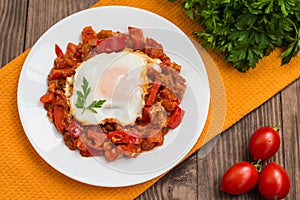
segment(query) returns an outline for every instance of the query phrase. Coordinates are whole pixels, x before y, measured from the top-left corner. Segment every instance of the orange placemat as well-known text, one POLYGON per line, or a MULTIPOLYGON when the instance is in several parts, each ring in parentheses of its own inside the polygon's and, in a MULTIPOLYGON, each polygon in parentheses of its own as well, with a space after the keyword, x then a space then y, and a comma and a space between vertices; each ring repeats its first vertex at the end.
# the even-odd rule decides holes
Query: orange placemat
MULTIPOLYGON (((17 90, 18 78, 24 61, 29 51, 29 49, 0 70, 0 131, 1 135, 0 146, 1 153, 0 176, 1 185, 0 196, 1 199, 75 199, 79 198, 90 199, 133 199, 143 192, 158 180, 160 177, 144 183, 132 186, 120 188, 111 188, 97 187, 80 183, 69 178, 56 171, 45 162, 35 151, 27 139, 20 122, 17 107, 17 90)), ((199 149, 207 141, 220 133, 215 127, 216 123, 222 131, 226 129, 299 77, 300 73, 300 66, 299 68, 300 56, 295 57, 286 67, 280 67, 279 48, 260 62, 255 70, 251 70, 245 74, 239 72, 227 63, 223 61, 221 56, 213 52, 208 52, 216 63, 217 69, 211 64, 206 65, 210 80, 212 93, 212 101, 209 116, 204 130, 199 140, 192 150, 189 155, 199 149), (220 94, 226 98, 226 110, 218 105, 218 95, 220 94), (224 110, 225 120, 223 125, 222 117, 214 115, 219 109, 224 110), (213 83, 215 79, 217 82, 213 83)), ((112 0, 102 0, 94 6, 115 5, 124 5, 136 7, 148 10, 158 14, 166 18, 175 24, 184 31, 187 35, 191 35, 191 32, 200 28, 197 24, 189 19, 185 14, 179 2, 175 3, 170 3, 166 0, 135 1, 131 0, 116 1, 112 0)), ((199 52, 209 64, 211 57, 205 58, 208 55, 199 47, 199 52)))

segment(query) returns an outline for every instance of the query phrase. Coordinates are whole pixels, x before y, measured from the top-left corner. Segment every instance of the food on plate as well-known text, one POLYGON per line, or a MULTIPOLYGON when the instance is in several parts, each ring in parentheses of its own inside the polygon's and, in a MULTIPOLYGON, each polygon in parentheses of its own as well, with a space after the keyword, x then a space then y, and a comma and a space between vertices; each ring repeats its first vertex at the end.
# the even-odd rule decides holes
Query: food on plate
POLYGON ((164 144, 164 137, 170 129, 175 129, 181 124, 185 111, 180 107, 186 88, 186 80, 180 74, 181 66, 171 60, 165 53, 162 45, 152 38, 145 37, 142 29, 128 26, 128 33, 115 32, 111 30, 94 31, 90 25, 82 30, 81 37, 82 41, 78 44, 68 43, 65 54, 59 46, 55 45, 56 58, 48 76, 48 91, 39 99, 43 103, 49 118, 54 124, 57 130, 62 133, 65 144, 72 150, 79 149, 81 156, 104 156, 108 162, 123 157, 133 158, 144 151, 148 151, 164 144))

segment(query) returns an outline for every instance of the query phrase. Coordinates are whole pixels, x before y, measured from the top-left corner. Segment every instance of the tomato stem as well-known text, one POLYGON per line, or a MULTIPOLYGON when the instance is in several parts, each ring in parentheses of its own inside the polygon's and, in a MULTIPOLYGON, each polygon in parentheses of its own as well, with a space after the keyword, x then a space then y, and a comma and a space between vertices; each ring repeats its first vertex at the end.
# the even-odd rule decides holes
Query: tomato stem
POLYGON ((260 159, 256 161, 255 161, 252 163, 253 165, 259 173, 260 173, 262 169, 261 164, 261 159, 260 159))
POLYGON ((274 129, 277 133, 280 129, 280 126, 275 125, 271 127, 274 129))

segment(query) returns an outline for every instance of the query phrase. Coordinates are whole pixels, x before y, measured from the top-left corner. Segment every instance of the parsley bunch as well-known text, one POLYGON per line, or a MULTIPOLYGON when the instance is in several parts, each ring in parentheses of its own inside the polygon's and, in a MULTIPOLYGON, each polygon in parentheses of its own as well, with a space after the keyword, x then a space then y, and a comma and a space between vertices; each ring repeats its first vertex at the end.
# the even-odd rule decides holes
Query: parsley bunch
MULTIPOLYGON (((259 60, 264 56, 269 54, 277 47, 281 47, 285 50, 281 55, 282 61, 281 65, 288 63, 297 53, 300 48, 300 0, 183 0, 183 6, 186 10, 187 15, 191 18, 195 20, 203 26, 204 32, 197 30, 193 33, 201 42, 204 47, 224 53, 225 60, 233 63, 235 68, 242 72, 246 72, 250 68, 255 68, 259 60)), ((177 0, 168 0, 173 2, 177 0)))

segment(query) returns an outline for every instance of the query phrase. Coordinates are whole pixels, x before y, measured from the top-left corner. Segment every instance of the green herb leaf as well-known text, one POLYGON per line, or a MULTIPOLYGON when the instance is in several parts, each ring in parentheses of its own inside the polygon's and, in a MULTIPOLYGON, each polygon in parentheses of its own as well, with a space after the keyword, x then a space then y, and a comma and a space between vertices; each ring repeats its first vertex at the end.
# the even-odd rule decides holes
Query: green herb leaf
POLYGON ((204 48, 209 48, 223 53, 226 61, 232 62, 234 67, 240 71, 245 72, 251 68, 255 68, 259 60, 266 55, 269 55, 276 47, 280 47, 286 49, 281 55, 282 59, 282 65, 287 63, 297 54, 300 49, 300 39, 298 27, 300 27, 300 5, 299 0, 261 0, 257 1, 249 0, 182 0, 182 4, 188 16, 201 24, 204 31, 194 30, 193 33, 200 42, 204 48))
POLYGON ((76 101, 75 106, 80 109, 83 109, 81 114, 82 114, 87 110, 89 110, 94 113, 96 113, 98 112, 94 109, 97 108, 101 108, 102 106, 106 101, 107 100, 95 100, 91 102, 92 103, 87 106, 86 107, 87 102, 87 98, 91 91, 91 87, 89 87, 89 84, 86 78, 84 76, 83 79, 83 84, 81 85, 82 89, 82 91, 76 91, 77 96, 77 100, 76 101))

